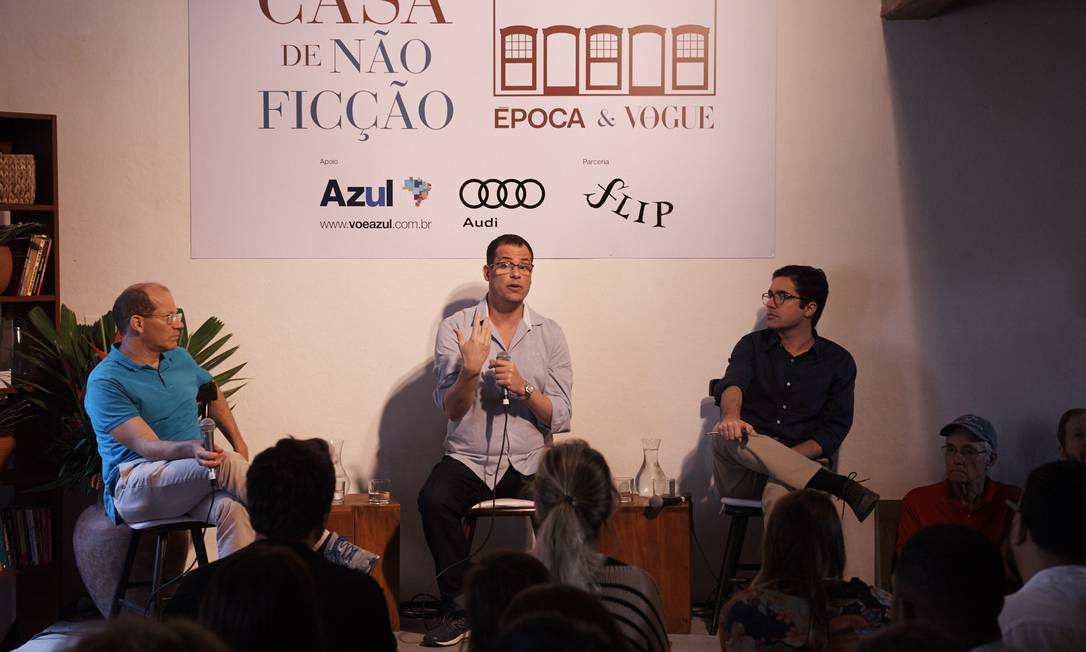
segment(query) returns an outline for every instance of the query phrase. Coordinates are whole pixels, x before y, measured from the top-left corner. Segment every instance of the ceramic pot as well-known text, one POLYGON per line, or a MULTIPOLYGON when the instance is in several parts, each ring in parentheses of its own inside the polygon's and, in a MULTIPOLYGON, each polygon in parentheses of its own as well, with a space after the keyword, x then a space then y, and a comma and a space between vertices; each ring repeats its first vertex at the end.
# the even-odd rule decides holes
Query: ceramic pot
POLYGON ((4 293, 11 281, 13 273, 13 257, 10 247, 4 245, 0 247, 0 294, 4 293))
MULTIPOLYGON (((73 535, 73 547, 77 568, 92 600, 103 616, 107 616, 119 576, 121 572, 131 535, 131 529, 126 525, 115 526, 105 514, 101 499, 95 504, 88 507, 78 516, 73 535)), ((170 534, 164 568, 164 577, 168 579, 177 576, 184 570, 190 543, 187 531, 170 534)), ((154 537, 143 535, 140 544, 130 581, 149 581, 152 574, 154 555, 154 537)), ((143 587, 129 590, 126 597, 137 604, 146 604, 150 596, 150 589, 143 587)))

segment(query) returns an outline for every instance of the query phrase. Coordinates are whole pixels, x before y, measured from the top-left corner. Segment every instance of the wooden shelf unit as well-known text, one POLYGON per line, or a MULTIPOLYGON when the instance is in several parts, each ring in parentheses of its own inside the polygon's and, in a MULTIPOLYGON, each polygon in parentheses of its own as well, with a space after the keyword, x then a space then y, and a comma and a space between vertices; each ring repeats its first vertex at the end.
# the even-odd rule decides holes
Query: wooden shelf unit
MULTIPOLYGON (((60 312, 60 281, 59 202, 57 164, 57 120, 55 115, 0 112, 0 153, 34 155, 36 190, 32 205, 0 203, 0 211, 10 212, 11 223, 34 222, 42 224, 42 231, 53 239, 40 295, 26 297, 16 296, 26 254, 26 244, 24 240, 12 246, 14 262, 12 280, 7 288, 0 288, 0 313, 5 318, 12 318, 22 328, 29 328, 27 314, 35 307, 43 307, 57 324, 60 312)), ((62 547, 63 495, 58 489, 52 491, 17 494, 15 505, 47 506, 51 509, 53 562, 45 566, 0 571, 0 578, 16 582, 16 613, 13 628, 0 644, 0 649, 11 649, 58 620, 60 613, 65 558, 72 555, 62 547)), ((16 446, 6 468, 0 468, 0 484, 14 485, 18 491, 46 483, 55 477, 56 465, 46 449, 48 439, 42 429, 48 427, 39 418, 16 426, 14 430, 16 446)), ((24 389, 5 387, 0 389, 0 401, 17 400, 24 389)))

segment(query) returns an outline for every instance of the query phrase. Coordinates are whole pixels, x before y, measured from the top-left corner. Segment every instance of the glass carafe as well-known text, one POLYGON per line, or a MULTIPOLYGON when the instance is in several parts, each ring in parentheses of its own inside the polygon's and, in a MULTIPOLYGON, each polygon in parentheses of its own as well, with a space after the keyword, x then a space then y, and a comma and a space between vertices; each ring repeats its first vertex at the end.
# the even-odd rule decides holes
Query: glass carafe
POLYGON ((333 497, 333 504, 343 504, 350 482, 349 477, 346 472, 342 462, 342 451, 344 439, 327 439, 335 473, 335 481, 333 497))
POLYGON ((636 489, 639 495, 649 497, 654 496, 654 481, 661 481, 665 487, 667 478, 658 462, 658 453, 661 440, 657 438, 642 438, 644 456, 643 463, 636 476, 636 489))

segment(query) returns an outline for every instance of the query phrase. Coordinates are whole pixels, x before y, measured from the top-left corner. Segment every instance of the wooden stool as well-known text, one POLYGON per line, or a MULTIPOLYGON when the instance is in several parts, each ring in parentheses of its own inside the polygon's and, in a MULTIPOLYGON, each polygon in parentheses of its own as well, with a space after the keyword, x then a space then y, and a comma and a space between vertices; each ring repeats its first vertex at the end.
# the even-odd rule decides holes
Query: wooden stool
POLYGON ((119 615, 122 606, 146 616, 156 616, 160 614, 162 605, 161 589, 169 582, 163 582, 162 574, 166 551, 166 542, 170 533, 189 530, 198 563, 202 567, 209 563, 203 539, 203 530, 210 525, 200 521, 195 521, 188 517, 178 518, 161 519, 127 524, 132 532, 124 564, 121 571, 110 608, 109 617, 114 618, 119 615), (155 537, 155 554, 151 581, 131 582, 130 578, 142 533, 146 533, 155 537), (149 586, 151 591, 151 603, 146 609, 124 598, 128 589, 149 586))
POLYGON ((535 512, 534 501, 525 499, 507 498, 499 498, 497 499, 487 499, 476 504, 469 509, 465 518, 465 536, 467 540, 469 552, 474 538, 478 518, 525 517, 531 519, 535 512))
POLYGON ((749 518, 763 517, 762 500, 724 497, 721 500, 723 513, 731 518, 729 530, 725 544, 713 610, 706 631, 713 636, 716 632, 721 609, 727 598, 731 596, 736 585, 749 583, 750 579, 737 577, 739 571, 756 572, 762 568, 760 564, 743 564, 739 563, 749 518))

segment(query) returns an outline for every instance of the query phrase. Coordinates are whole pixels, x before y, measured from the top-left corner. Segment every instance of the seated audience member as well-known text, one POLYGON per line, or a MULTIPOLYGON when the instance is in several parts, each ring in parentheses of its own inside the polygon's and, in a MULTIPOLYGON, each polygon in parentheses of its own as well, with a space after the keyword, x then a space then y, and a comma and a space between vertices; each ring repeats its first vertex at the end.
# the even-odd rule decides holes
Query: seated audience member
POLYGON ((1075 461, 1060 461, 1043 465, 1031 472, 1027 479, 1019 510, 1014 516, 1010 537, 1010 546, 1025 584, 1019 591, 1007 597, 999 621, 1005 640, 1024 649, 1055 652, 1086 650, 1086 464, 1075 461))
POLYGON ((845 647, 889 624, 890 595, 855 578, 847 582, 842 580, 845 563, 845 549, 840 520, 828 495, 806 488, 789 494, 779 500, 767 524, 763 541, 762 567, 748 589, 733 597, 722 609, 718 631, 722 650, 745 650, 754 649, 778 652, 801 649, 819 651, 845 647))
POLYGON ((602 455, 582 440, 570 440, 547 449, 537 471, 533 487, 537 518, 539 522, 536 541, 536 555, 549 569, 553 580, 583 589, 599 597, 605 607, 614 617, 632 649, 656 652, 670 649, 663 620, 661 602, 655 582, 645 571, 605 556, 596 549, 597 534, 617 506, 617 496, 610 470, 602 455))
MULTIPOLYGON (((395 650, 397 643, 391 629, 384 593, 375 580, 363 572, 330 562, 312 549, 323 532, 331 506, 334 484, 334 471, 326 442, 319 439, 300 440, 286 437, 255 457, 248 472, 247 485, 250 516, 259 539, 252 546, 271 548, 281 547, 293 550, 309 568, 316 586, 318 611, 321 615, 329 647, 336 650, 395 650)), ((196 617, 201 597, 226 560, 221 560, 191 572, 182 582, 175 596, 167 605, 166 616, 196 617)))
POLYGON ((269 650, 337 650, 328 646, 318 610, 316 588, 312 573, 296 552, 289 547, 252 545, 225 559, 208 586, 200 605, 199 622, 209 630, 217 634, 236 652, 265 652, 269 650))
POLYGON ((1086 408, 1077 408, 1066 411, 1061 417, 1057 429, 1060 459, 1071 460, 1086 462, 1086 408))
POLYGON ((978 530, 999 547, 1008 535, 1011 513, 1006 501, 1017 501, 1021 495, 1020 488, 990 479, 987 474, 997 459, 997 433, 990 422, 976 415, 965 414, 944 427, 939 434, 946 439, 943 448, 946 467, 946 479, 938 483, 913 489, 907 493, 902 501, 896 548, 898 555, 910 537, 922 528, 935 524, 950 523, 962 525, 978 530))
POLYGON ((893 616, 895 622, 921 621, 929 624, 958 640, 971 650, 993 652, 1018 649, 1003 643, 998 618, 1004 602, 1003 594, 1004 580, 1003 562, 997 547, 982 534, 974 529, 952 524, 941 524, 922 529, 909 540, 898 559, 894 575, 894 593, 893 616))
POLYGON ((217 636, 192 622, 186 621, 161 622, 130 615, 104 622, 102 627, 83 637, 67 652, 193 652, 198 650, 202 652, 230 652, 230 650, 217 636))
POLYGON ((607 643, 607 649, 613 652, 626 652, 629 648, 625 638, 611 614, 604 607, 598 598, 582 589, 568 584, 550 583, 532 587, 522 592, 510 603, 503 617, 503 624, 511 623, 530 616, 539 615, 550 615, 559 617, 570 622, 576 622, 602 634, 607 643))
POLYGON ((951 637, 929 624, 917 621, 895 623, 875 635, 862 641, 853 648, 853 652, 915 652, 919 650, 926 652, 968 652, 968 648, 958 640, 951 637))
POLYGON ((468 640, 468 652, 485 652, 490 650, 504 613, 514 598, 527 588, 549 582, 550 576, 545 566, 536 558, 521 552, 496 552, 476 562, 465 579, 466 615, 471 634, 468 640))

